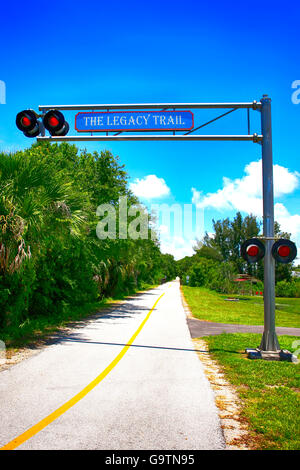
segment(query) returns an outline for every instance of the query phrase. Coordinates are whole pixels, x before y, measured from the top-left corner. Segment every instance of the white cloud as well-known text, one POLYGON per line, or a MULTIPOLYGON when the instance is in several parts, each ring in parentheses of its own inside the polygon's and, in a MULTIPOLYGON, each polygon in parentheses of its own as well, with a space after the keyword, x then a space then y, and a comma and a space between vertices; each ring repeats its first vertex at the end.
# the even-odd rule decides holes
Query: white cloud
POLYGON ((135 179, 133 183, 130 184, 130 190, 138 197, 144 199, 149 199, 160 198, 164 196, 168 196, 170 193, 170 189, 165 182, 164 178, 159 178, 155 175, 149 175, 141 179, 135 179))
MULTIPOLYGON (((236 210, 254 214, 260 217, 262 216, 262 160, 249 163, 244 170, 245 174, 243 177, 232 180, 226 177, 223 178, 223 187, 214 193, 209 193, 204 195, 192 187, 193 197, 193 201, 198 207, 207 208, 209 207, 221 210, 225 209, 230 210, 234 209, 236 210)), ((287 194, 292 193, 298 187, 300 179, 300 174, 297 172, 292 172, 280 165, 274 165, 273 169, 274 175, 274 197, 277 198, 287 194)))
POLYGON ((300 215, 296 214, 295 215, 291 215, 284 205, 280 203, 276 203, 274 207, 275 219, 280 225, 281 231, 287 232, 291 234, 291 239, 295 242, 297 246, 298 252, 296 260, 296 264, 300 259, 300 215))
MULTIPOLYGON (((198 207, 205 208, 213 208, 219 210, 235 210, 262 217, 263 210, 262 195, 262 160, 248 163, 244 170, 245 175, 241 177, 232 180, 226 177, 223 178, 223 187, 215 192, 204 194, 192 187, 193 196, 192 200, 198 207)), ((300 175, 297 171, 293 172, 286 168, 277 164, 273 166, 274 182, 274 199, 291 193, 299 186, 300 180, 300 175)), ((282 203, 276 202, 274 206, 275 219, 280 225, 282 231, 291 233, 291 237, 300 248, 300 215, 296 214, 292 215, 282 203)))
POLYGON ((161 235, 160 240, 160 248, 162 253, 168 253, 173 255, 176 260, 180 259, 186 256, 192 256, 195 252, 192 247, 196 245, 196 240, 190 240, 182 237, 174 236, 167 236, 161 235))
POLYGON ((300 236, 300 215, 296 214, 292 216, 282 203, 276 203, 274 208, 275 216, 276 221, 278 221, 281 227, 281 229, 292 234, 293 235, 299 234, 300 236))
POLYGON ((166 225, 161 224, 159 227, 159 232, 162 234, 168 234, 169 232, 169 227, 166 225))

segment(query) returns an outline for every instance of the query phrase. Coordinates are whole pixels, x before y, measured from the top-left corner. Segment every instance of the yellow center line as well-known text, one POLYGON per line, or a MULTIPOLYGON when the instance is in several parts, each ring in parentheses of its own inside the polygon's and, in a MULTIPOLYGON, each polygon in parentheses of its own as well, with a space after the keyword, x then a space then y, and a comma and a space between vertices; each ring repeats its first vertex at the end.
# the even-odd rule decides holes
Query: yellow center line
POLYGON ((53 412, 33 426, 1 448, 0 450, 12 450, 16 448, 39 432, 51 423, 76 404, 83 398, 103 380, 119 362, 126 353, 144 326, 159 301, 165 293, 163 293, 156 301, 151 309, 134 334, 120 352, 110 364, 91 382, 77 394, 53 412))

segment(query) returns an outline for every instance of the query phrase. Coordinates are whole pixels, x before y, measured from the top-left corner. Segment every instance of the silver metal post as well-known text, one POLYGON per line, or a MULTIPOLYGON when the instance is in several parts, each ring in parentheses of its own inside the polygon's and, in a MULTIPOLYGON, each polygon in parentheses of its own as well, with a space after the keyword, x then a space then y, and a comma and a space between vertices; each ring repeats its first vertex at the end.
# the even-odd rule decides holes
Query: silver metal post
POLYGON ((175 135, 167 134, 169 135, 135 134, 129 135, 125 134, 117 135, 103 135, 91 136, 83 134, 84 135, 77 135, 73 136, 69 135, 63 136, 38 136, 37 141, 63 142, 66 141, 134 141, 204 141, 250 141, 258 143, 262 140, 262 136, 257 134, 249 135, 199 135, 191 134, 175 135))
POLYGON ((224 109, 229 108, 240 109, 244 108, 255 109, 261 109, 261 103, 256 101, 251 102, 229 103, 147 103, 115 104, 94 104, 64 105, 39 105, 39 110, 45 112, 51 109, 55 109, 69 111, 76 110, 80 111, 89 110, 112 110, 131 109, 129 110, 138 109, 142 109, 146 110, 153 109, 167 109, 171 108, 182 109, 224 109))
POLYGON ((263 138, 262 141, 262 163, 263 185, 263 229, 265 240, 264 275, 264 331, 260 346, 261 351, 279 351, 280 347, 275 330, 275 261, 272 255, 271 251, 273 243, 274 231, 274 206, 273 183, 273 169, 272 146, 271 111, 271 99, 265 94, 261 101, 261 125, 263 138))

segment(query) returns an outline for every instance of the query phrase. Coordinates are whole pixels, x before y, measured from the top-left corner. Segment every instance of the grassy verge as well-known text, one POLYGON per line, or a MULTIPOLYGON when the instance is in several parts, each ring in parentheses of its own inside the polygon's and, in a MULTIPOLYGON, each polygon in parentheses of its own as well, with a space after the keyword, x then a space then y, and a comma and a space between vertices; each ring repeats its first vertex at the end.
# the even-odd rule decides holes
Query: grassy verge
MULTIPOLYGON (((263 298, 254 296, 230 296, 230 299, 234 297, 240 299, 237 301, 225 301, 229 296, 215 292, 205 288, 182 286, 183 293, 193 315, 197 318, 204 320, 221 323, 227 323, 251 325, 262 325, 264 321, 263 310, 263 298)), ((300 327, 300 298, 276 298, 276 325, 283 327, 300 327)))
MULTIPOLYGON (((207 342, 211 357, 217 360, 226 378, 236 389, 241 400, 242 408, 242 414, 241 418, 247 422, 250 434, 249 446, 254 449, 293 450, 300 450, 300 364, 296 364, 282 361, 280 362, 248 359, 244 351, 248 348, 254 348, 260 344, 261 334, 224 334, 202 338, 207 342)), ((193 315, 198 318, 214 322, 256 325, 263 324, 263 299, 249 296, 236 296, 240 301, 224 301, 228 296, 219 294, 204 288, 194 288, 183 285, 183 293, 193 315)), ((276 326, 300 327, 300 299, 290 298, 276 298, 276 326)), ((300 337, 279 336, 280 347, 294 352, 293 342, 300 337)))
MULTIPOLYGON (((247 421, 250 432, 250 446, 255 449, 292 450, 300 450, 300 365, 281 361, 281 362, 257 360, 248 359, 244 351, 246 347, 255 347, 260 341, 262 335, 250 334, 222 334, 222 335, 201 338, 208 343, 209 350, 212 357, 218 361, 226 377, 235 387, 242 401, 242 418, 247 421)), ((292 343, 300 337, 280 336, 279 340, 282 348, 292 350, 292 343)))
POLYGON ((131 294, 121 295, 115 298, 106 298, 101 301, 82 305, 77 307, 66 307, 63 311, 58 314, 28 318, 22 325, 8 327, 3 330, 0 330, 0 338, 6 345, 7 350, 12 349, 16 349, 37 343, 44 340, 60 328, 66 327, 72 322, 81 320, 104 309, 111 307, 116 303, 140 292, 156 287, 156 285, 152 285, 144 284, 141 288, 141 290, 135 290, 130 293, 131 294))

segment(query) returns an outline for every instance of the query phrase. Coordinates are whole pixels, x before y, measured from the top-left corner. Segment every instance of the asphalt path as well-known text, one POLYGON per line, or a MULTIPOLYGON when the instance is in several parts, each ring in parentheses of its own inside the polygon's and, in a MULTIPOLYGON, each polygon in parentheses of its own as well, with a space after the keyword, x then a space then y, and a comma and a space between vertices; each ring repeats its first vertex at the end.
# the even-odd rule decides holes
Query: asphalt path
MULTIPOLYGON (((260 325, 252 325, 230 324, 217 323, 206 321, 199 320, 194 318, 187 318, 188 325, 190 332, 192 338, 194 338, 206 336, 217 335, 224 333, 260 333, 262 334, 264 330, 264 326, 260 325)), ((276 327, 276 333, 279 335, 300 336, 300 328, 286 327, 276 327)))
POLYGON ((202 364, 194 349, 181 300, 179 283, 174 281, 133 297, 106 312, 101 312, 81 323, 33 356, 0 373, 0 447, 8 449, 73 449, 140 450, 224 449, 225 445, 212 390, 205 376, 202 364))

